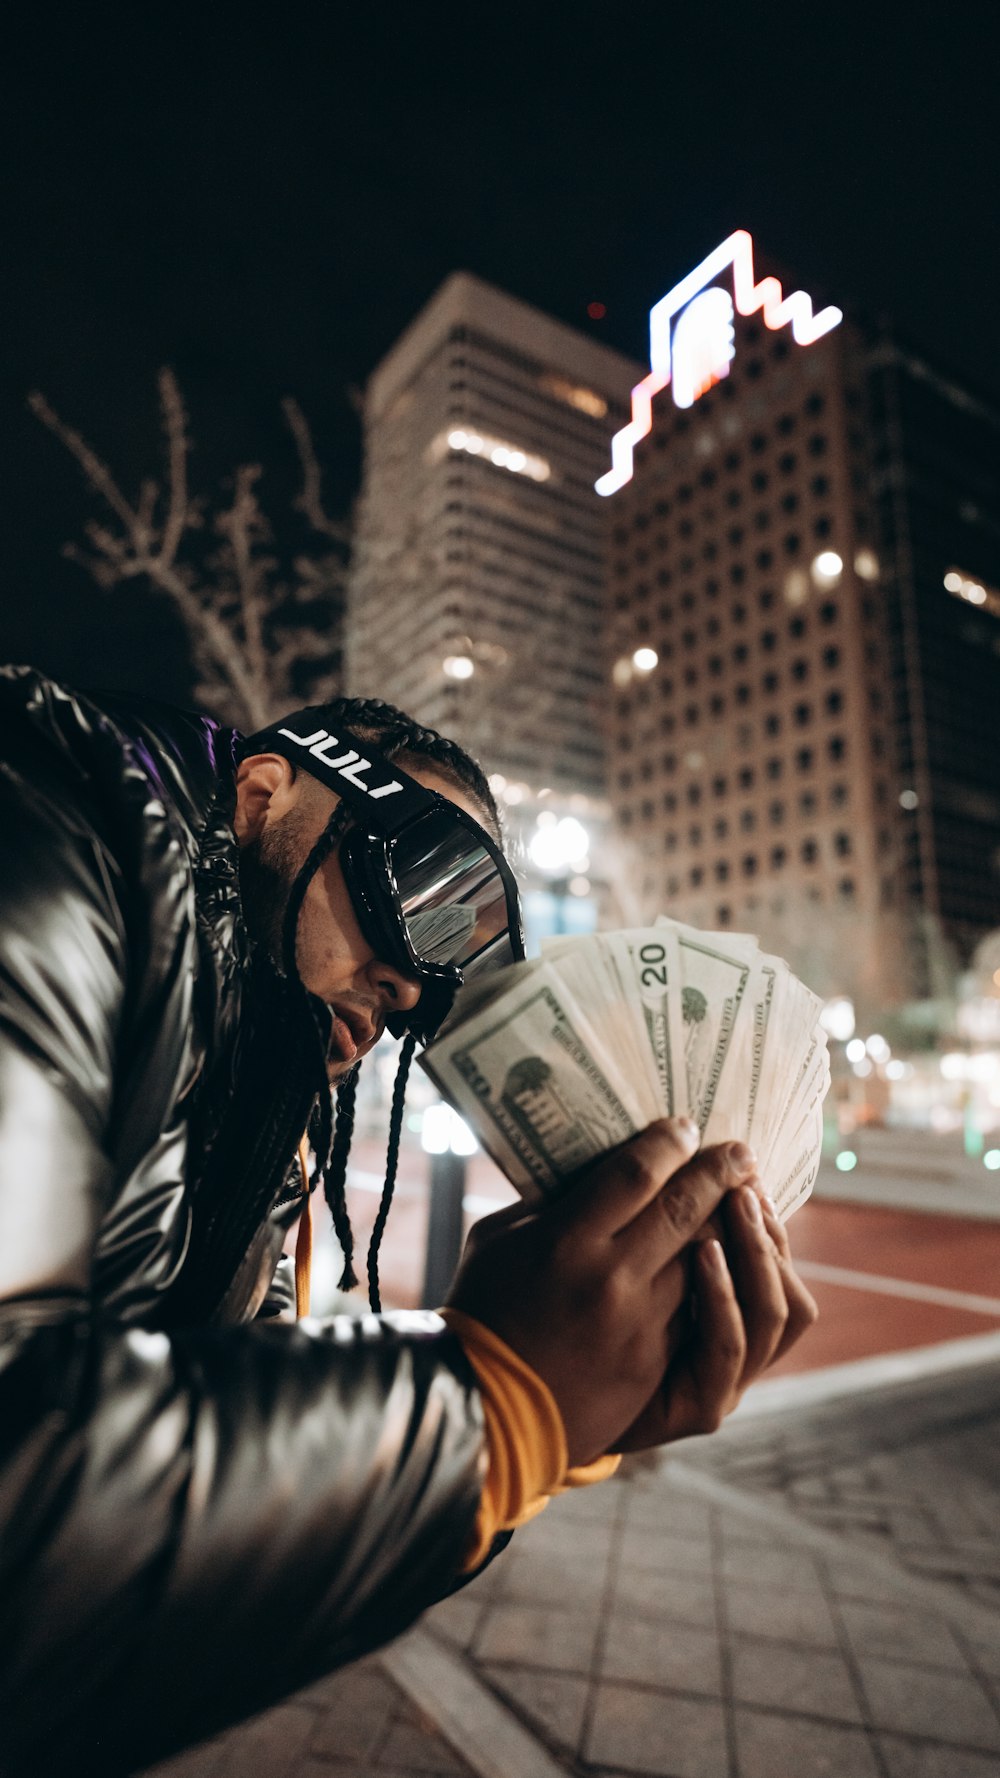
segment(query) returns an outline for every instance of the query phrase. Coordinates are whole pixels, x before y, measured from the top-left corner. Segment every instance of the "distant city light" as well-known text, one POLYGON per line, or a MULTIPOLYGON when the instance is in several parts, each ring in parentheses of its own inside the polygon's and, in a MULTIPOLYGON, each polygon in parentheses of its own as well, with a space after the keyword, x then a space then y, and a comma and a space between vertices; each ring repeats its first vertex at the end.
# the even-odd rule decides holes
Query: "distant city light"
POLYGON ((816 555, 811 565, 811 571, 813 578, 818 585, 825 587, 833 586, 841 577, 843 570, 843 560, 837 552, 832 550, 825 550, 816 555))
POLYGON ((421 1145, 425 1153, 436 1154, 451 1153, 468 1156, 477 1152, 478 1144, 467 1124, 450 1106, 440 1101, 427 1106, 423 1114, 421 1129, 421 1145))
POLYGON ((549 393, 576 409, 594 418, 602 418, 606 415, 608 406, 607 400, 596 392, 584 386, 575 385, 566 378, 553 373, 545 373, 539 379, 540 385, 549 393))
POLYGON ((579 897, 585 897, 589 895, 591 891, 591 886, 587 877, 583 876, 575 876, 570 881, 568 885, 570 894, 579 897))
POLYGON ((992 981, 1000 989, 1000 967, 993 972, 992 981))
POLYGON ((986 1151, 983 1156, 983 1163, 986 1168, 991 1171, 1000 1171, 1000 1149, 993 1148, 986 1151))
POLYGON ((883 1063, 889 1060, 891 1053, 890 1045, 882 1035, 876 1033, 870 1036, 866 1041, 865 1047, 869 1056, 877 1063, 883 1063))
POLYGON ((857 1077, 862 1078, 868 1078, 874 1071, 874 1065, 867 1057, 852 1063, 852 1070, 857 1077))
POLYGON ((590 319, 595 320, 600 320, 605 318, 607 312, 605 303, 598 301, 592 301, 587 304, 587 314, 590 319))
POLYGON ((448 655, 443 662, 443 671, 447 677, 457 680, 464 680, 473 676, 475 669, 473 660, 468 655, 448 655))
POLYGON ((858 1166, 858 1156, 853 1150, 841 1150, 835 1158, 835 1167, 842 1172, 851 1172, 858 1166))
POLYGON ((947 570, 943 578, 943 585, 948 592, 968 603, 978 607, 987 607, 993 615, 1000 615, 1000 588, 985 585, 975 577, 956 568, 947 570))
POLYGON ((550 479, 551 469, 547 459, 529 453, 506 440, 480 434, 462 427, 454 427, 446 433, 439 434, 427 451, 430 460, 436 461, 448 450, 483 457, 493 465, 515 474, 524 474, 535 481, 542 482, 550 479))
POLYGON ((492 773, 489 778, 489 786, 494 795, 501 795, 506 788, 507 784, 507 779, 502 773, 492 773))
POLYGON ((900 807, 908 811, 915 810, 919 805, 919 797, 915 790, 909 788, 903 790, 900 794, 898 799, 900 807))
POLYGON ((600 496, 612 495, 632 478, 635 446, 652 428, 652 398, 671 382, 673 336, 685 309, 731 267, 735 308, 744 317, 762 310, 765 327, 773 331, 789 325, 796 343, 803 346, 813 343, 844 320, 842 310, 831 305, 815 313, 810 297, 802 290, 785 295, 777 278, 768 277, 756 282, 752 238, 746 230, 736 230, 660 300, 650 312, 650 372, 632 390, 631 419, 611 441, 612 468, 594 484, 600 496))
POLYGON ((904 1078, 906 1073, 906 1065, 899 1059, 889 1061, 885 1067, 885 1073, 887 1078, 893 1080, 898 1080, 904 1078))
POLYGON ((633 653, 632 662, 636 670, 645 673, 651 672, 658 665, 658 654, 652 647, 640 647, 633 653))
POLYGON ((863 1060, 866 1055, 866 1046, 864 1040, 858 1037, 848 1042, 846 1046, 846 1057, 849 1062, 855 1063, 863 1060))
POLYGON ((857 551, 854 558, 854 569, 859 578, 869 581, 877 581, 879 574, 879 565, 878 560, 874 552, 866 547, 857 551))
POLYGON ((566 816, 556 822, 540 816, 538 826, 528 846, 529 857, 539 869, 555 871, 579 865, 589 852, 590 842, 588 832, 574 816, 566 816))
POLYGON ((940 1058, 940 1069, 942 1076, 946 1079, 955 1081, 960 1080, 966 1075, 966 1057, 960 1052, 952 1052, 944 1055, 940 1058))
POLYGON ((855 1030, 855 1013, 852 1001, 845 997, 833 998, 825 1004, 819 1015, 819 1021, 823 1028, 834 1041, 846 1042, 852 1038, 855 1030))

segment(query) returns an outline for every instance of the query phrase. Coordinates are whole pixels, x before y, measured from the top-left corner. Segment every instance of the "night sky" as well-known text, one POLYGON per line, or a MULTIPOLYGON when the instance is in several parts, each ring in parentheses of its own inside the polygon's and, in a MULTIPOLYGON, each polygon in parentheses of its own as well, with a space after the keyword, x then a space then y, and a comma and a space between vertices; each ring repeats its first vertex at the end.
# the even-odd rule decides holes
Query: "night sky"
POLYGON ((348 514, 360 477, 359 391, 380 357, 449 271, 464 267, 645 362, 648 307, 736 225, 753 231, 764 269, 791 270, 817 299, 894 317, 902 333, 983 392, 995 392, 1000 148, 988 6, 908 4, 907 8, 640 5, 271 8, 264 24, 249 9, 140 7, 41 14, 5 52, 3 248, 8 292, 1 357, 5 460, 0 509, 7 563, 0 652, 81 680, 186 695, 184 648, 165 609, 137 588, 108 599, 59 550, 97 510, 64 450, 24 408, 35 386, 112 461, 130 490, 158 467, 155 374, 162 363, 178 371, 191 415, 197 483, 208 492, 239 461, 265 464, 264 502, 287 507, 293 462, 278 403, 293 393, 311 418, 333 510, 348 514), (585 312, 596 299, 608 310, 599 323, 585 312))

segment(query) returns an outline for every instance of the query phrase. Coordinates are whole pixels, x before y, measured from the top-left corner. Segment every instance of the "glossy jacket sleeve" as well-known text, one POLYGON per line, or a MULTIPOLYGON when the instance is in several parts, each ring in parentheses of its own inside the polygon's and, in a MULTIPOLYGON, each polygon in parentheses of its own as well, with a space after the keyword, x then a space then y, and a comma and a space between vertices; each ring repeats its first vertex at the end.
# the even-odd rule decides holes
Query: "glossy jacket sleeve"
POLYGON ((0 795, 5 849, 0 902, 0 1774, 123 1773, 240 1718, 396 1634, 454 1584, 478 1505, 483 1442, 480 1400, 460 1346, 434 1316, 162 1332, 101 1318, 94 1308, 87 1266, 113 1191, 116 1051, 129 991, 118 896, 102 851, 57 811, 0 795))

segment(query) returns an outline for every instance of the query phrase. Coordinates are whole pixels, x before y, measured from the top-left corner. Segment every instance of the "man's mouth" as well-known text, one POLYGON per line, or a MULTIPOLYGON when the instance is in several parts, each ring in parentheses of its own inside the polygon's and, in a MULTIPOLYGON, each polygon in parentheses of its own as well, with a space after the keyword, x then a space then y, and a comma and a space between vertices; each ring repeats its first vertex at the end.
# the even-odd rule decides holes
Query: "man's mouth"
POLYGON ((328 1060, 345 1065, 352 1063, 359 1055, 372 1047, 380 1033, 377 1025, 359 1011, 330 1004, 332 1019, 328 1051, 328 1060))

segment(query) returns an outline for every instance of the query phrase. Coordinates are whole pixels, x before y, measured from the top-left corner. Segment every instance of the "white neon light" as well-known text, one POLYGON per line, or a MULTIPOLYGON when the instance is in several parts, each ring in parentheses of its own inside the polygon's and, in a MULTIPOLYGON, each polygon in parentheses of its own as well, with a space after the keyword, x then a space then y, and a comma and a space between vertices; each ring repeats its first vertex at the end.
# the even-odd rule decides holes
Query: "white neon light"
POLYGON ((734 311, 732 297, 720 286, 713 286, 696 297, 682 312, 674 329, 673 346, 673 397, 677 407, 688 408, 703 394, 729 373, 729 366, 735 354, 734 311))
POLYGON ((595 483, 596 491, 606 497, 621 488, 632 477, 635 445, 652 430, 652 398, 670 383, 673 371, 672 348, 672 321, 726 270, 732 266, 735 309, 746 317, 762 309, 765 326, 774 331, 788 324, 798 345, 812 344, 843 321, 843 311, 831 305, 816 313, 809 295, 801 290, 784 297, 780 282, 772 276, 755 282, 752 236, 746 230, 737 230, 651 309, 650 316, 650 372, 632 391, 632 420, 611 440, 612 468, 595 483))

